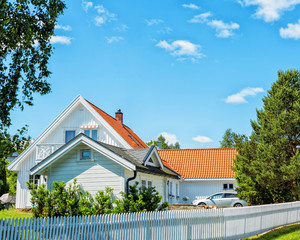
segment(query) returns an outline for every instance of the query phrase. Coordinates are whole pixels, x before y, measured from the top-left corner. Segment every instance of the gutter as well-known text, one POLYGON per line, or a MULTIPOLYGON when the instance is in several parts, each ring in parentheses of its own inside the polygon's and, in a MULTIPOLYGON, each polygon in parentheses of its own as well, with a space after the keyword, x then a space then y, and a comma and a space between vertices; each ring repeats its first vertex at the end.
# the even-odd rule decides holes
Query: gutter
POLYGON ((135 179, 137 175, 137 170, 134 170, 134 176, 130 178, 129 177, 126 181, 126 196, 128 196, 129 190, 129 181, 131 181, 135 179))

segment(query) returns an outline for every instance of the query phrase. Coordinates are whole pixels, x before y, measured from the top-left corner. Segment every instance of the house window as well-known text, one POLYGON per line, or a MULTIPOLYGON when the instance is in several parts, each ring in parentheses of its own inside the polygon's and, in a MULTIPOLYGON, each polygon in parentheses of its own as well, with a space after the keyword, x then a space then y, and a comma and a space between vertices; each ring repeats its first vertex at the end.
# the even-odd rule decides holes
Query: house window
POLYGON ((152 181, 148 181, 148 188, 152 187, 152 181))
POLYGON ((230 184, 226 183, 224 184, 223 185, 223 189, 226 190, 233 190, 233 184, 230 184))
POLYGON ((142 189, 146 188, 146 180, 142 180, 142 189))
POLYGON ((84 134, 89 137, 90 137, 94 140, 97 140, 97 132, 99 131, 95 130, 84 130, 84 134))
POLYGON ((169 195, 172 195, 172 189, 173 187, 172 184, 173 186, 172 182, 169 182, 169 195))
POLYGON ((90 160, 91 158, 91 154, 90 150, 81 150, 80 155, 80 159, 83 160, 90 160))
POLYGON ((39 186, 39 183, 40 175, 29 175, 29 183, 33 183, 35 185, 39 186))
POLYGON ((177 182, 176 185, 176 197, 179 198, 179 186, 177 182))
POLYGON ((69 141, 75 137, 75 130, 68 130, 66 131, 65 132, 65 143, 69 142, 69 141))

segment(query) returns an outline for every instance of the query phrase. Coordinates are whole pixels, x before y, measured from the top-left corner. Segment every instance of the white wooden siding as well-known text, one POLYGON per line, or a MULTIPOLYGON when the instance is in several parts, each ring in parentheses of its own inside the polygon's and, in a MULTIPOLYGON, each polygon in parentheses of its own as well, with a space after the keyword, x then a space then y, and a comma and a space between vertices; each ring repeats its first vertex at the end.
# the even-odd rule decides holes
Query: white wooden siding
POLYGON ((17 182, 16 201, 16 208, 23 208, 31 206, 29 204, 31 196, 30 197, 30 192, 27 188, 26 182, 30 181, 29 180, 30 170, 34 165, 35 167, 35 162, 36 152, 34 151, 29 155, 28 155, 27 159, 25 159, 20 166, 20 170, 17 174, 17 182))
POLYGON ((58 143, 65 144, 65 130, 75 130, 77 135, 84 131, 80 127, 83 125, 99 125, 98 132, 98 139, 96 140, 112 145, 122 147, 121 143, 102 125, 98 122, 96 118, 80 103, 66 118, 65 120, 55 127, 56 128, 50 132, 39 144, 49 143, 54 144, 60 144, 58 143))
MULTIPOLYGON (((174 182, 174 186, 176 181, 179 185, 179 181, 174 179, 169 178, 162 176, 144 173, 142 172, 137 172, 137 175, 135 179, 129 182, 129 185, 134 185, 136 181, 137 182, 139 183, 139 187, 141 187, 142 183, 142 180, 146 180, 147 182, 147 187, 148 185, 148 181, 152 181, 152 186, 156 188, 156 189, 163 198, 162 200, 163 202, 166 201, 170 202, 170 200, 168 197, 168 186, 167 184, 168 180, 174 182)), ((130 170, 125 169, 125 178, 127 179, 131 177, 133 177, 133 172, 129 171, 130 170)), ((175 192, 175 187, 174 190, 175 192)), ((176 202, 175 200, 174 203, 176 202)))
POLYGON ((223 186, 224 183, 230 183, 234 184, 234 190, 236 186, 236 181, 232 179, 227 179, 229 180, 208 180, 190 181, 184 180, 180 182, 180 202, 183 203, 192 203, 192 201, 196 199, 197 196, 208 196, 215 193, 222 191, 224 191, 223 186), (190 199, 186 202, 185 202, 181 199, 186 196, 190 199))
POLYGON ((93 152, 93 161, 85 161, 79 160, 79 153, 81 148, 86 149, 86 147, 79 146, 71 151, 56 162, 49 166, 47 173, 48 177, 47 184, 48 189, 53 189, 52 185, 53 181, 72 183, 75 177, 81 186, 84 191, 88 191, 90 194, 94 195, 100 190, 105 190, 105 187, 110 187, 114 189, 114 194, 118 197, 120 192, 124 190, 124 169, 123 167, 97 152, 93 152))

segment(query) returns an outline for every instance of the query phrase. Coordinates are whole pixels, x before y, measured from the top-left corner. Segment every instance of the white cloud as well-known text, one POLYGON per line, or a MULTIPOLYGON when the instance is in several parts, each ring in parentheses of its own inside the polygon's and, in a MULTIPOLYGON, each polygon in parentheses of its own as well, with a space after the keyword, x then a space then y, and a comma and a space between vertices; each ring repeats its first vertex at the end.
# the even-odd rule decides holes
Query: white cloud
POLYGON ((262 19, 266 22, 272 22, 276 20, 279 20, 284 11, 293 10, 296 5, 300 3, 300 0, 239 0, 238 2, 243 6, 257 6, 256 13, 255 11, 254 17, 261 19, 262 19))
POLYGON ((157 31, 158 33, 167 34, 168 34, 174 30, 169 27, 165 27, 157 31))
POLYGON ((205 136, 197 136, 192 139, 195 141, 201 143, 207 143, 212 142, 214 141, 210 138, 205 136))
POLYGON ((248 88, 244 89, 238 93, 228 96, 225 100, 226 103, 235 103, 239 104, 243 103, 247 103, 245 97, 250 96, 255 96, 257 93, 264 92, 263 88, 248 88))
POLYGON ((112 13, 111 13, 106 9, 105 9, 103 5, 96 5, 95 8, 98 14, 94 19, 94 22, 96 26, 100 26, 106 23, 107 22, 109 22, 117 20, 116 18, 116 14, 112 13))
POLYGON ((211 12, 206 12, 195 16, 187 22, 194 23, 202 23, 207 22, 208 18, 212 16, 211 12))
POLYGON ((205 56, 200 52, 201 46, 190 42, 185 40, 178 40, 171 42, 173 43, 168 43, 167 41, 163 40, 164 41, 160 41, 156 46, 162 48, 171 53, 171 55, 178 57, 192 57, 192 60, 195 60, 195 58, 200 58, 205 56))
POLYGON ((227 38, 234 35, 233 32, 233 30, 239 29, 239 24, 230 22, 232 23, 229 24, 224 22, 220 20, 212 20, 208 22, 207 25, 211 26, 211 27, 216 29, 217 35, 217 37, 222 38, 227 38))
POLYGON ((126 24, 122 24, 119 26, 114 28, 113 30, 121 32, 126 32, 128 30, 128 26, 126 24))
POLYGON ((162 21, 164 20, 158 19, 153 19, 147 20, 148 19, 145 20, 148 26, 157 25, 164 22, 162 21))
POLYGON ((93 2, 83 1, 82 2, 82 6, 85 12, 87 12, 89 8, 91 8, 93 6, 93 2))
POLYGON ((194 4, 190 3, 191 4, 182 4, 182 7, 187 8, 198 10, 199 8, 200 7, 194 4))
POLYGON ((105 37, 108 43, 110 44, 114 42, 118 42, 122 40, 124 40, 124 38, 120 36, 113 36, 109 37, 105 37))
POLYGON ((166 143, 170 144, 174 144, 173 145, 177 142, 179 142, 176 135, 174 134, 169 133, 165 132, 163 132, 159 134, 158 137, 161 135, 166 139, 166 143))
POLYGON ((55 43, 62 44, 70 45, 71 43, 72 38, 64 36, 52 36, 50 40, 51 45, 52 44, 57 44, 55 43))
POLYGON ((57 25, 56 24, 55 29, 60 29, 66 31, 71 31, 72 30, 71 26, 67 25, 68 26, 57 25))
POLYGON ((298 23, 293 24, 291 23, 287 24, 287 28, 280 28, 280 36, 283 38, 288 39, 286 38, 291 38, 296 40, 300 39, 300 20, 298 20, 298 23))
POLYGON ((217 20, 213 19, 212 20, 208 19, 212 16, 212 13, 210 12, 206 12, 198 15, 195 15, 195 16, 187 22, 192 23, 205 23, 209 26, 215 29, 216 29, 216 36, 220 38, 227 38, 234 35, 233 31, 240 28, 239 24, 231 22, 232 23, 225 23, 221 20, 217 20))

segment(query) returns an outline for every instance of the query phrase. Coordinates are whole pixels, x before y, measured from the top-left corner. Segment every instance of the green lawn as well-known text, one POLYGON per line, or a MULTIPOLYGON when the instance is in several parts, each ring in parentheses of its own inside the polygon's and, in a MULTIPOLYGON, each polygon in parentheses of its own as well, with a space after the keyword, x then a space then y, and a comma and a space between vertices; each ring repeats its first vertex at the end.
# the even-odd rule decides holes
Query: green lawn
POLYGON ((1 210, 0 213, 0 219, 7 218, 18 218, 23 217, 21 218, 26 217, 33 217, 33 215, 31 211, 28 212, 22 211, 18 209, 10 209, 8 210, 1 210))
POLYGON ((267 240, 299 240, 300 238, 300 223, 296 223, 298 224, 295 224, 283 227, 278 228, 269 232, 265 234, 249 238, 245 238, 244 240, 248 239, 267 240))

